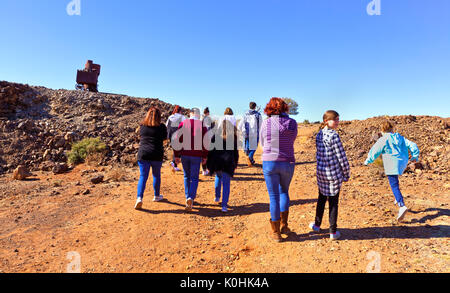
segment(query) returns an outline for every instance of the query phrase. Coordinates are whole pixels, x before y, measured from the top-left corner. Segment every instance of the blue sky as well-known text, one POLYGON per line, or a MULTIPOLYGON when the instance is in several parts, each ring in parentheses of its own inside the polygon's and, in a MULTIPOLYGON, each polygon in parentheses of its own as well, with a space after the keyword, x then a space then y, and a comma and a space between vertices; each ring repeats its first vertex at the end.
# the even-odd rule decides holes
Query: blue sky
POLYGON ((69 16, 65 9, 71 0, 0 0, 0 80, 40 85, 52 88, 74 89, 76 69, 82 68, 88 58, 103 66, 98 85, 101 91, 125 94, 140 97, 152 97, 187 107, 210 107, 212 114, 221 114, 228 105, 239 115, 246 110, 251 99, 264 106, 272 96, 292 97, 300 104, 300 114, 294 117, 300 122, 304 120, 319 121, 325 110, 334 109, 340 113, 342 120, 361 119, 382 115, 435 115, 449 118, 450 100, 450 0, 381 0, 381 16, 369 16, 365 10, 370 0, 149 0, 142 1, 81 0, 81 16, 69 16))

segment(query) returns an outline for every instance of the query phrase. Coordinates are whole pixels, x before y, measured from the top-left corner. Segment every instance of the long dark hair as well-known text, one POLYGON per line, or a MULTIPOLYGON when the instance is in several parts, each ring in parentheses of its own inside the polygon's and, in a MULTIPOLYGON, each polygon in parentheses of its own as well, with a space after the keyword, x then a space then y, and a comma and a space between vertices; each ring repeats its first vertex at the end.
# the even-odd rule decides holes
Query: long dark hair
POLYGON ((145 118, 144 119, 141 123, 143 125, 151 127, 160 126, 161 122, 161 112, 158 108, 154 107, 151 107, 147 113, 145 118))
POLYGON ((227 140, 234 139, 235 143, 237 140, 237 128, 232 123, 225 119, 224 119, 222 123, 222 131, 221 136, 223 140, 227 140))

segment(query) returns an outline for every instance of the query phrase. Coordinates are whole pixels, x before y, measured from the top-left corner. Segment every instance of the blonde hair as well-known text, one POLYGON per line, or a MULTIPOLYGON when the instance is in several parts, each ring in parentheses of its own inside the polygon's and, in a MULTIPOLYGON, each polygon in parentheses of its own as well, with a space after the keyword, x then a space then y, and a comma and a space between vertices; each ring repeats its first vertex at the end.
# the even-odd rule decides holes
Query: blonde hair
POLYGON ((381 128, 380 126, 382 132, 392 132, 394 127, 393 123, 390 121, 387 120, 385 121, 381 124, 381 128))
POLYGON ((322 129, 326 127, 329 120, 335 120, 338 116, 339 118, 339 113, 333 110, 329 110, 325 112, 323 116, 323 121, 320 126, 320 129, 322 129))

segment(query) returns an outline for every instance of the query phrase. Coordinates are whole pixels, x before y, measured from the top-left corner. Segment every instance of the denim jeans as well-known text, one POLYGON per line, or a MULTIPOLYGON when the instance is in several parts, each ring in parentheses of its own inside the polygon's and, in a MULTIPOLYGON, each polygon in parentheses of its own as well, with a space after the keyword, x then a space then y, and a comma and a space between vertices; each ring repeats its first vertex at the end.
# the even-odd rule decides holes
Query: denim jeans
POLYGON ((138 184, 137 193, 137 197, 142 199, 143 197, 150 171, 150 167, 152 170, 154 195, 155 197, 160 195, 161 173, 162 162, 156 161, 137 161, 140 169, 140 176, 138 184))
POLYGON ((231 178, 229 174, 225 172, 219 171, 217 173, 216 171, 215 184, 215 197, 220 199, 221 195, 222 186, 223 186, 222 205, 222 207, 227 207, 230 191, 230 182, 231 178))
POLYGON ((276 221, 280 220, 280 212, 285 212, 289 210, 289 186, 291 182, 293 175, 295 167, 295 163, 288 162, 268 161, 263 161, 263 171, 266 184, 269 195, 270 201, 270 212, 272 221, 276 221))
POLYGON ((397 202, 399 207, 403 207, 404 205, 404 200, 401 192, 399 186, 399 182, 398 175, 387 175, 392 191, 397 202))
POLYGON ((201 166, 202 159, 201 157, 183 156, 182 155, 181 159, 184 175, 184 181, 185 193, 186 199, 190 198, 194 200, 196 196, 199 180, 200 164, 201 166))
MULTIPOLYGON (((256 148, 255 150, 251 150, 250 147, 250 140, 251 139, 247 138, 245 140, 245 150, 244 148, 245 153, 249 158, 252 163, 255 163, 254 159, 254 155, 256 151, 256 148)), ((259 143, 259 138, 258 141, 259 143)))

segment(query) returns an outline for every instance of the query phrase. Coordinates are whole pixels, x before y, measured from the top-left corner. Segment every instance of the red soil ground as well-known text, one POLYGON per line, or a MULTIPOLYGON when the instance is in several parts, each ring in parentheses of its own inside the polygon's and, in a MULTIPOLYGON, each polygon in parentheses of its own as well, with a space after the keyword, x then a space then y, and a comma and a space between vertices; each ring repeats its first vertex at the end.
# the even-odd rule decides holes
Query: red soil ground
MULTIPOLYGON (((144 199, 144 211, 133 210, 139 173, 137 168, 125 168, 112 171, 110 167, 94 167, 79 165, 70 173, 56 175, 39 171, 27 181, 14 181, 9 177, 0 177, 0 272, 65 272, 71 260, 67 259, 68 252, 76 251, 81 256, 81 273, 114 272, 147 272, 151 273, 192 272, 198 273, 223 272, 299 273, 308 272, 364 272, 378 270, 385 272, 450 272, 449 241, 449 177, 440 178, 410 175, 402 176, 400 182, 405 201, 410 210, 401 224, 396 221, 397 208, 386 178, 374 175, 376 166, 364 167, 361 162, 352 162, 352 179, 343 186, 339 211, 338 228, 342 234, 341 241, 329 241, 327 213, 326 208, 322 234, 311 234, 307 226, 314 218, 317 195, 317 187, 315 179, 314 144, 310 137, 316 126, 300 126, 296 147, 297 164, 290 190, 291 203, 289 224, 294 233, 278 244, 269 240, 269 200, 260 165, 255 167, 246 167, 243 153, 236 176, 232 181, 229 213, 223 214, 214 202, 214 178, 201 176, 196 204, 192 212, 186 214, 182 173, 173 174, 167 164, 163 166, 161 191, 166 200, 156 203, 152 202, 151 178, 144 199), (88 179, 87 170, 93 169, 105 174, 106 182, 93 186, 88 179), (121 172, 123 179, 117 178, 117 172, 121 172), (82 194, 87 189, 91 190, 89 194, 82 194)), ((255 159, 260 163, 260 149, 255 159)))

